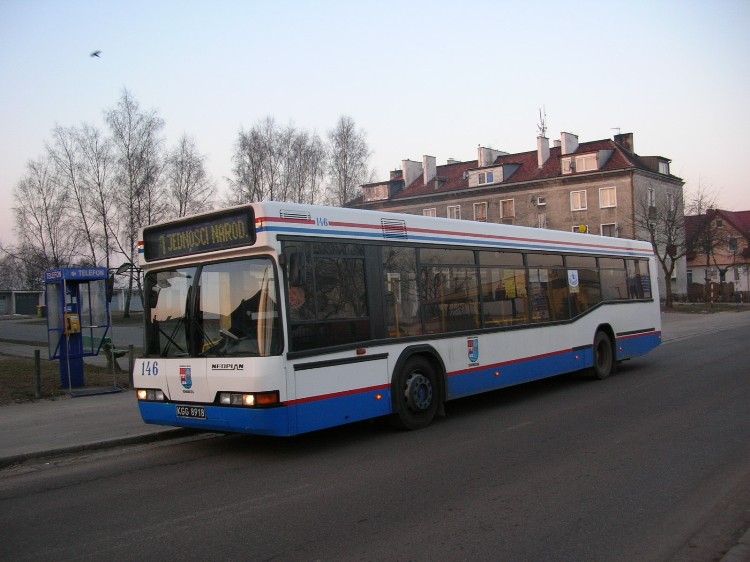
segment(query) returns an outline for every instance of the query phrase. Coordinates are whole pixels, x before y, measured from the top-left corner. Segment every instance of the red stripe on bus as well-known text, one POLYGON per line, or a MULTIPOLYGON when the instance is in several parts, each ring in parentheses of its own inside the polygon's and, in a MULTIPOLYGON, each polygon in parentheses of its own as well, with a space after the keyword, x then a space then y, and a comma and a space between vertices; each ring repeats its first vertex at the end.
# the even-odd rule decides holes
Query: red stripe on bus
POLYGON ((285 405, 296 405, 332 399, 381 390, 387 390, 391 385, 387 384, 369 387, 349 390, 328 394, 296 399, 285 402, 285 405))

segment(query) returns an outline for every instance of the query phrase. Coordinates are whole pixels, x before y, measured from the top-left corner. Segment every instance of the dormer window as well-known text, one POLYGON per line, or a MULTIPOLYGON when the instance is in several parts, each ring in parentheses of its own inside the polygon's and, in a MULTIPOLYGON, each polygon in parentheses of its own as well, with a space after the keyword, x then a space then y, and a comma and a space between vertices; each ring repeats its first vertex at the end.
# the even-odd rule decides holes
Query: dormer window
POLYGON ((566 157, 561 159, 561 167, 562 174, 568 174, 578 172, 584 172, 598 170, 597 155, 595 154, 588 154, 572 157, 566 157))
POLYGON ((479 172, 478 177, 478 184, 482 185, 483 184, 487 184, 494 183, 494 174, 491 170, 487 172, 479 172))
POLYGON ((660 160, 658 164, 659 168, 659 173, 661 174, 668 175, 670 174, 669 167, 669 162, 665 160, 660 160))
POLYGON ((566 158, 561 159, 561 170, 562 174, 569 174, 573 172, 574 171, 573 169, 572 160, 570 157, 566 158))
POLYGON ((593 171, 598 169, 597 163, 597 159, 595 154, 589 154, 591 155, 577 156, 575 159, 575 171, 580 172, 593 171))

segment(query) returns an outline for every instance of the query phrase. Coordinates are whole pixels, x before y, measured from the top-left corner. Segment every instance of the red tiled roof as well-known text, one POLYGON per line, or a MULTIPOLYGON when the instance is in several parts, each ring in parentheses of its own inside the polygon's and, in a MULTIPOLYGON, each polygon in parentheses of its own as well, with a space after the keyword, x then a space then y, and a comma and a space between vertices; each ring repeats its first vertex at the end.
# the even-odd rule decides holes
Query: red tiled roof
MULTIPOLYGON (((563 176, 561 169, 561 147, 551 147, 549 157, 543 166, 539 169, 536 150, 522 153, 502 155, 498 157, 491 166, 512 165, 518 166, 514 173, 504 181, 492 185, 496 187, 508 187, 518 183, 546 180, 563 176)), ((414 182, 392 196, 392 200, 454 192, 468 188, 467 171, 478 168, 478 160, 441 165, 436 167, 436 178, 439 182, 437 188, 434 179, 425 185, 421 174, 414 182)), ((580 143, 576 151, 570 154, 578 155, 606 150, 612 151, 611 155, 600 169, 595 172, 622 170, 634 168, 650 171, 654 171, 642 161, 639 156, 627 150, 624 146, 609 139, 580 143)), ((587 172, 567 174, 563 177, 573 177, 586 174, 587 172)), ((404 178, 400 173, 390 179, 397 180, 404 178)), ((376 185, 388 182, 384 181, 371 184, 376 185)), ((672 176, 676 180, 680 179, 672 176)))
POLYGON ((743 233, 750 240, 750 210, 746 211, 722 211, 727 220, 738 230, 743 233))
POLYGON ((712 220, 717 217, 721 217, 750 242, 750 211, 726 211, 717 209, 705 214, 685 216, 685 235, 687 240, 691 240, 696 234, 707 219, 712 220))

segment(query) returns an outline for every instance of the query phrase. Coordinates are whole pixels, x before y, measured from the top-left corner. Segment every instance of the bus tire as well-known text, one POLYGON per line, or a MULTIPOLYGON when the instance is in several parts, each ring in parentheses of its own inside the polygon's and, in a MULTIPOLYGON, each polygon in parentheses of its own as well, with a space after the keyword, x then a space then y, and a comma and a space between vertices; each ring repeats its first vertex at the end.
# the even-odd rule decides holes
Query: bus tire
POLYGON ((438 410, 441 400, 440 388, 436 371, 432 364, 425 358, 421 356, 413 356, 407 360, 402 369, 396 374, 393 385, 395 414, 391 417, 393 423, 397 428, 412 430, 424 428, 432 422, 438 410))
POLYGON ((595 378, 601 380, 607 378, 613 372, 614 360, 614 352, 612 342, 609 335, 604 331, 600 330, 596 332, 593 347, 593 364, 592 371, 595 378))

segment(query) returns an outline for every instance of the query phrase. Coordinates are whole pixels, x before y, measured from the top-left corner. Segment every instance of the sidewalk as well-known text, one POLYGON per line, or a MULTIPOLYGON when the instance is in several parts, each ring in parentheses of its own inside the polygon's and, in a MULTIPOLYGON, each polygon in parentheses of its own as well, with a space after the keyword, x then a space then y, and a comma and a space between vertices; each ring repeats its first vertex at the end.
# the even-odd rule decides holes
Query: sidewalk
MULTIPOLYGON (((167 438, 186 434, 186 430, 145 424, 141 420, 135 395, 131 389, 117 393, 86 396, 73 398, 66 396, 58 399, 0 406, 0 469, 25 460, 75 452, 167 438)), ((744 326, 750 330, 750 311, 708 314, 662 313, 663 344, 694 336, 744 326)), ((32 357, 37 346, 0 342, 0 354, 27 357, 32 357)), ((87 362, 106 365, 106 358, 100 357, 86 358, 87 362)))
MULTIPOLYGON (((33 458, 62 455, 87 450, 112 447, 128 444, 152 441, 186 434, 186 430, 145 424, 141 419, 135 393, 129 390, 115 393, 94 395, 73 398, 66 396, 58 399, 0 406, 0 469, 33 458)), ((0 351, 6 353, 5 344, 0 344, 0 351)))

